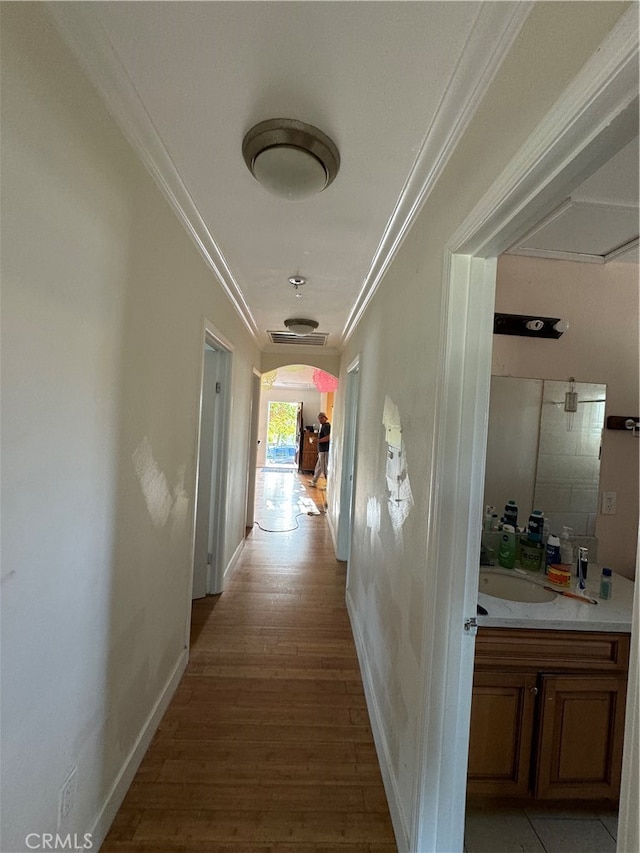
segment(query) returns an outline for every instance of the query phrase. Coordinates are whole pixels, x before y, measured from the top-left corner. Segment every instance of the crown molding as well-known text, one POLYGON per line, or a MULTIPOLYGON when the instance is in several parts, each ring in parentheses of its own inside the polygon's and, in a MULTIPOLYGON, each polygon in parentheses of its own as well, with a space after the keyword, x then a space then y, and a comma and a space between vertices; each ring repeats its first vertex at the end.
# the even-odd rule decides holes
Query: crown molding
POLYGON ((442 99, 438 110, 428 130, 414 165, 386 227, 360 291, 355 301, 342 333, 341 345, 346 344, 377 289, 381 280, 458 144, 533 6, 532 2, 481 3, 469 36, 442 99))
POLYGON ((510 256, 515 256, 535 258, 550 260, 559 260, 583 263, 598 264, 603 264, 605 260, 604 256, 580 253, 574 253, 566 251, 539 249, 514 249, 504 253, 510 256))
POLYGON ((623 256, 640 247, 640 238, 635 238, 627 243, 616 248, 604 256, 604 263, 614 262, 623 256))
POLYGON ((116 52, 103 29, 89 13, 90 3, 61 3, 47 1, 47 8, 62 37, 103 99, 108 110, 138 155, 189 234, 253 338, 258 343, 258 327, 246 300, 222 252, 202 218, 177 169, 170 157, 159 134, 144 107, 116 52))

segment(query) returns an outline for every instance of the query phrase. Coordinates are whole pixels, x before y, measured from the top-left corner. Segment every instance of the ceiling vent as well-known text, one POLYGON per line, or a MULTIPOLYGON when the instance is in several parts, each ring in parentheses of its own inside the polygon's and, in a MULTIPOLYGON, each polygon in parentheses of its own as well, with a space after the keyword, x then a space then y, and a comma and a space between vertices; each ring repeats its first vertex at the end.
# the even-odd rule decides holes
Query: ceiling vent
POLYGON ((310 346, 325 346, 329 333, 315 332, 305 335, 300 335, 287 331, 267 331, 270 341, 275 344, 286 344, 310 346))

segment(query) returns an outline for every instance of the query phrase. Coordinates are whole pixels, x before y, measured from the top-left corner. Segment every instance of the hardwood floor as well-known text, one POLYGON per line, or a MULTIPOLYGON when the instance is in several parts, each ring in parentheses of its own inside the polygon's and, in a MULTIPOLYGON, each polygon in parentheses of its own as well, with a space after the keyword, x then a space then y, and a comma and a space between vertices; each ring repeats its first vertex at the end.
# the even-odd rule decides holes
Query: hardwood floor
POLYGON ((190 663, 102 848, 103 853, 241 853, 390 853, 397 851, 372 736, 352 635, 344 601, 346 564, 336 562, 326 519, 322 514, 324 492, 307 486, 308 479, 291 472, 258 473, 255 526, 248 535, 240 561, 224 593, 193 602, 190 663))

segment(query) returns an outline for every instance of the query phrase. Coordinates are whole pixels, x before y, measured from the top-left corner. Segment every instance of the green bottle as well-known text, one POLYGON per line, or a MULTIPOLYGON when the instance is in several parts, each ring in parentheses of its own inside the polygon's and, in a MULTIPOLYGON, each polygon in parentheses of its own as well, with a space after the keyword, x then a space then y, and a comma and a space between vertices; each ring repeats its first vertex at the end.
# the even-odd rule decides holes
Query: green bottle
POLYGON ((500 567, 511 569, 515 566, 516 552, 515 530, 513 526, 505 524, 501 532, 498 553, 498 560, 500 567))

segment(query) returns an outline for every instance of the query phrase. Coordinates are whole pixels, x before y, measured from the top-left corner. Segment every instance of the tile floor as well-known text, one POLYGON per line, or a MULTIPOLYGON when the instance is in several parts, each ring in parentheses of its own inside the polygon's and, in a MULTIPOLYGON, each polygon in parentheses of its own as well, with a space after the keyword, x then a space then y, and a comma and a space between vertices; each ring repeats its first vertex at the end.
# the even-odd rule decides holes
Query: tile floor
POLYGON ((475 807, 467 807, 465 829, 465 853, 546 853, 616 853, 617 811, 585 810, 565 812, 549 807, 538 806, 519 809, 490 809, 475 807))

